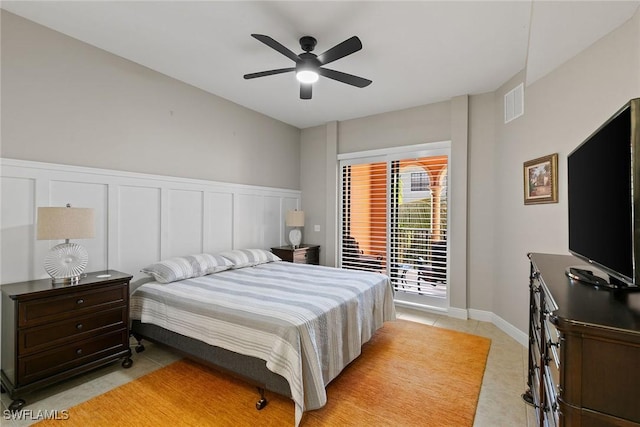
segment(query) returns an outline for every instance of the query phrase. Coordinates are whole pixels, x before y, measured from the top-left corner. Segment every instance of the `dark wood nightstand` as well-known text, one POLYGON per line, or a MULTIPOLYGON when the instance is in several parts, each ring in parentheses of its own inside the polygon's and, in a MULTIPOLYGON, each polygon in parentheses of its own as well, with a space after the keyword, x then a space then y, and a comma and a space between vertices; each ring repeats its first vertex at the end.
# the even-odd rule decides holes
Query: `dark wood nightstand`
POLYGON ((283 260, 285 261, 302 264, 312 264, 319 265, 319 255, 320 245, 307 245, 303 244, 294 249, 292 246, 284 246, 271 248, 272 252, 283 260))
POLYGON ((129 343, 129 282, 133 276, 113 270, 89 273, 75 285, 52 284, 51 279, 45 279, 0 285, 2 304, 2 360, 1 381, 3 390, 14 400, 9 409, 15 412, 24 406, 25 402, 21 397, 25 394, 123 358, 122 367, 129 368, 132 364, 129 343))

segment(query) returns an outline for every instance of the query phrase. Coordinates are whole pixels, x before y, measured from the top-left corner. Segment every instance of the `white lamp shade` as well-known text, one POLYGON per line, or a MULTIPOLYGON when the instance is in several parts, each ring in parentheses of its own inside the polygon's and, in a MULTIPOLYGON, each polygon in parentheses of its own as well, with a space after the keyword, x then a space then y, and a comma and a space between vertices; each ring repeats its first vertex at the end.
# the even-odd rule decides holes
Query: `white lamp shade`
POLYGON ((295 210, 296 211, 289 211, 286 213, 285 224, 286 226, 293 227, 303 227, 304 225, 304 212, 295 210))
POLYGON ((92 238, 95 236, 94 213, 94 209, 88 208, 58 207, 38 207, 37 230, 37 240, 77 239, 92 238))

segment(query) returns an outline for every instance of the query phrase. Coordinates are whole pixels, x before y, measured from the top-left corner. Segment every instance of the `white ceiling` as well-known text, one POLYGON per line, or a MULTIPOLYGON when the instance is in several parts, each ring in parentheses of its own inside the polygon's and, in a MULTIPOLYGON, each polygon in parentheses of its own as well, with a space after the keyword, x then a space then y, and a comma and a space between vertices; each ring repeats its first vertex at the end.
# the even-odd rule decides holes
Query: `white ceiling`
POLYGON ((305 1, 283 2, 261 1, 2 1, 1 8, 264 114, 297 127, 302 128, 447 100, 455 96, 493 91, 526 67, 529 85, 631 18, 640 5, 640 1, 523 1, 402 1, 305 1), (296 53, 301 53, 298 40, 303 35, 312 35, 319 41, 314 52, 319 54, 356 34, 364 44, 362 50, 331 64, 330 68, 374 80, 370 86, 360 89, 324 78, 315 84, 312 100, 300 100, 298 86, 293 72, 250 80, 243 80, 243 74, 293 66, 293 62, 251 37, 251 32, 269 35, 296 53))

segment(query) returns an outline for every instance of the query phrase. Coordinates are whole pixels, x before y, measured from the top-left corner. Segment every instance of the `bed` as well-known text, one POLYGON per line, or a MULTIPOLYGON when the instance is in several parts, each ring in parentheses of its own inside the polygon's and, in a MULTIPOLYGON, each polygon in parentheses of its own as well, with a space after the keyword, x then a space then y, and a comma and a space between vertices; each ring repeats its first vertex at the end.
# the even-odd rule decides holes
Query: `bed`
POLYGON ((231 264, 213 273, 164 283, 153 281, 143 284, 132 293, 130 303, 133 335, 178 348, 189 355, 245 377, 265 389, 291 397, 295 404, 295 425, 299 424, 304 411, 321 408, 327 401, 325 386, 360 354, 361 348, 386 321, 395 319, 392 288, 388 277, 379 273, 346 270, 328 267, 279 261, 274 255, 260 253, 261 261, 247 263, 226 253, 231 264))

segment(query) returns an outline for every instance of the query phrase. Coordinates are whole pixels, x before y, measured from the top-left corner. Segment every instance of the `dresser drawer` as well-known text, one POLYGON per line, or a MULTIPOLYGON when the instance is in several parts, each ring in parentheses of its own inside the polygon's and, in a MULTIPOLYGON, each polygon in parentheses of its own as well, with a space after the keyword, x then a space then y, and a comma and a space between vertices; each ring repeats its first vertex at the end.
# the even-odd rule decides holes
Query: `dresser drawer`
POLYGON ((30 326, 79 315, 85 310, 94 310, 99 307, 120 306, 126 305, 128 296, 127 293, 128 288, 127 284, 118 284, 110 286, 93 288, 70 293, 60 296, 55 296, 25 301, 18 303, 18 312, 19 322, 18 327, 30 326))
POLYGON ((549 364, 553 364, 557 370, 560 366, 561 337, 560 334, 556 328, 553 323, 553 319, 546 315, 545 318, 545 322, 547 352, 549 359, 549 364))
POLYGON ((18 330, 18 355, 21 356, 58 345, 68 341, 75 341, 123 328, 127 319, 126 307, 122 307, 85 315, 74 318, 36 327, 18 330))
POLYGON ((70 343, 52 350, 19 358, 18 384, 24 385, 65 371, 120 352, 128 351, 128 331, 126 328, 121 330, 85 340, 70 343))

